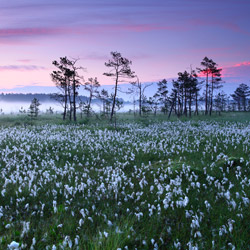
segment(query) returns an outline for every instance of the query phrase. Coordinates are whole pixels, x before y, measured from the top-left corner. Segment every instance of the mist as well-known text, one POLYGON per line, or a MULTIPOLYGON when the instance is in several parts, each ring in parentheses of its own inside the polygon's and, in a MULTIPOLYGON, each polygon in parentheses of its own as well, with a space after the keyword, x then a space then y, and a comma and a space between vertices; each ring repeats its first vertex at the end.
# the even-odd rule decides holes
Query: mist
MULTIPOLYGON (((5 114, 18 114, 21 108, 27 112, 29 108, 30 104, 30 102, 12 102, 0 101, 0 113, 5 114)), ((59 113, 63 112, 63 106, 56 102, 40 102, 41 104, 39 107, 39 111, 42 113, 46 113, 47 110, 51 107, 55 113, 59 113)), ((134 109, 134 106, 131 104, 126 104, 118 111, 121 112, 127 112, 134 109)), ((102 111, 102 105, 100 104, 93 104, 91 106, 93 110, 93 111, 98 113, 102 111)))

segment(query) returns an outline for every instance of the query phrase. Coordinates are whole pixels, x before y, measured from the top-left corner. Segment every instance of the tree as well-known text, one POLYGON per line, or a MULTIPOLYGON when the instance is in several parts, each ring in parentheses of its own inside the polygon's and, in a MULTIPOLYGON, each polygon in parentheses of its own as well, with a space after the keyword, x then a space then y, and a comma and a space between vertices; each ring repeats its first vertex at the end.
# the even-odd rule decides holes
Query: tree
POLYGON ((54 109, 50 106, 47 110, 46 108, 46 113, 51 115, 54 114, 54 109))
POLYGON ((145 115, 149 114, 151 110, 151 105, 149 99, 148 100, 147 96, 143 95, 142 100, 142 108, 141 106, 142 110, 142 114, 145 115))
POLYGON ((240 84, 234 92, 235 93, 231 95, 235 102, 236 101, 238 105, 238 110, 241 111, 243 107, 244 112, 245 110, 246 112, 247 97, 250 96, 250 87, 247 85, 243 83, 241 84, 240 84))
POLYGON ((149 97, 147 101, 148 105, 149 105, 150 109, 154 114, 155 117, 158 109, 159 101, 154 95, 153 97, 149 97))
POLYGON ((209 106, 209 77, 211 74, 211 70, 215 67, 216 63, 211 59, 207 58, 209 57, 204 57, 203 61, 201 62, 201 66, 203 66, 203 68, 197 68, 198 72, 205 76, 206 77, 205 92, 205 112, 206 116, 208 114, 209 106))
POLYGON ((135 77, 134 73, 131 69, 130 66, 132 63, 132 62, 125 58, 121 56, 121 54, 117 52, 111 52, 112 59, 107 62, 105 62, 105 66, 111 69, 109 72, 103 74, 106 75, 106 76, 114 78, 115 82, 115 91, 113 95, 112 109, 111 110, 110 121, 112 122, 113 117, 115 110, 117 98, 117 90, 119 82, 124 81, 124 79, 128 79, 133 78, 135 77))
POLYGON ((210 105, 209 112, 210 116, 211 116, 213 108, 213 101, 214 93, 214 89, 218 89, 222 87, 223 86, 222 84, 221 73, 222 69, 219 69, 215 66, 217 65, 216 63, 212 69, 211 67, 211 82, 210 99, 210 105))
MULTIPOLYGON (((168 117, 168 119, 169 119, 172 113, 173 109, 175 109, 175 114, 176 112, 177 114, 176 109, 177 93, 178 95, 177 90, 178 89, 174 89, 173 87, 172 92, 170 95, 170 107, 171 105, 170 110, 168 117)), ((174 86, 174 82, 175 82, 173 79, 173 84, 174 86)))
POLYGON ((188 94, 191 82, 190 74, 186 71, 182 72, 184 73, 180 72, 178 73, 178 77, 177 81, 179 82, 179 86, 181 90, 181 95, 182 101, 181 99, 183 111, 183 113, 186 117, 187 115, 187 110, 188 94))
POLYGON ((131 82, 132 86, 135 90, 133 91, 134 90, 130 90, 135 93, 135 94, 139 96, 139 100, 138 98, 139 104, 139 116, 143 115, 142 114, 143 102, 143 100, 145 96, 144 91, 145 93, 146 88, 147 88, 153 84, 154 83, 145 84, 143 85, 140 81, 138 77, 137 76, 137 81, 133 82, 131 82))
POLYGON ((99 92, 98 98, 102 101, 103 106, 102 104, 103 108, 102 106, 103 114, 104 116, 108 115, 108 114, 110 111, 110 105, 112 101, 110 96, 107 90, 103 89, 99 92))
POLYGON ((227 100, 227 96, 223 91, 221 92, 220 92, 216 95, 214 100, 215 104, 216 111, 220 113, 219 114, 224 111, 225 111, 225 108, 227 100))
POLYGON ((156 95, 155 93, 154 97, 157 98, 162 105, 162 110, 165 115, 168 111, 168 94, 167 85, 167 81, 168 80, 164 79, 161 81, 157 82, 158 89, 157 90, 156 95))
MULTIPOLYGON (((173 80, 172 84, 173 86, 172 92, 171 95, 171 111, 172 113, 172 109, 175 108, 175 113, 176 113, 178 117, 182 115, 183 100, 182 95, 183 97, 183 85, 179 82, 178 78, 177 80, 173 80)), ((169 116, 170 117, 171 113, 169 116)))
POLYGON ((247 111, 247 97, 250 96, 250 87, 247 85, 243 83, 239 85, 241 96, 240 95, 242 102, 243 110, 246 111, 247 111))
POLYGON ((96 77, 94 78, 89 78, 87 82, 84 83, 84 89, 89 92, 89 97, 87 102, 86 111, 88 117, 90 115, 91 105, 91 104, 93 97, 97 97, 99 93, 98 90, 99 86, 100 88, 100 83, 98 81, 96 77))
POLYGON ((70 78, 72 74, 70 69, 68 67, 68 61, 67 57, 60 57, 60 61, 54 61, 51 63, 59 69, 54 71, 51 74, 52 81, 54 82, 56 86, 60 91, 61 92, 52 95, 51 97, 62 104, 64 110, 63 113, 63 121, 64 119, 65 121, 68 108, 68 106, 70 95, 70 78))
POLYGON ((192 109, 191 111, 192 102, 195 101, 195 114, 198 115, 198 100, 199 92, 201 88, 200 85, 201 87, 202 82, 199 82, 198 79, 198 74, 197 76, 196 71, 191 69, 190 75, 189 79, 188 90, 189 114, 190 118, 192 109))
POLYGON ((80 80, 83 78, 79 76, 78 71, 80 69, 84 69, 81 67, 77 67, 76 64, 78 60, 79 59, 74 59, 70 60, 66 57, 61 57, 59 61, 53 61, 52 64, 57 67, 58 70, 52 72, 51 77, 52 77, 52 81, 55 82, 56 86, 60 91, 60 92, 52 95, 52 99, 53 98, 62 104, 64 109, 63 116, 64 121, 68 110, 69 111, 69 115, 71 121, 72 119, 72 113, 74 121, 76 121, 76 99, 78 95, 78 90, 80 86, 80 80))
POLYGON ((30 116, 32 118, 36 118, 38 116, 39 110, 39 106, 41 105, 38 99, 36 98, 34 98, 31 102, 30 106, 28 110, 28 116, 30 116))
MULTIPOLYGON (((175 79, 172 84, 173 86, 172 92, 170 96, 171 112, 172 114, 172 110, 174 109, 177 116, 181 116, 183 113, 186 117, 189 112, 189 116, 191 117, 192 111, 192 105, 195 100, 195 112, 198 116, 198 97, 200 89, 200 84, 202 84, 198 81, 198 77, 195 71, 191 69, 191 71, 189 74, 187 71, 181 72, 178 73, 178 77, 176 81, 175 79)), ((170 117, 171 114, 169 116, 170 117)))
MULTIPOLYGON (((78 95, 78 89, 79 89, 81 84, 80 81, 82 79, 84 79, 78 74, 78 70, 83 69, 82 67, 77 67, 76 64, 78 60, 79 59, 71 59, 73 60, 69 60, 68 63, 71 68, 72 86, 72 93, 73 97, 72 99, 73 113, 73 118, 75 122, 76 120, 76 110, 77 108, 76 103, 76 99, 78 95)), ((71 116, 70 118, 71 121, 71 116)), ((71 111, 70 114, 71 115, 71 111)))

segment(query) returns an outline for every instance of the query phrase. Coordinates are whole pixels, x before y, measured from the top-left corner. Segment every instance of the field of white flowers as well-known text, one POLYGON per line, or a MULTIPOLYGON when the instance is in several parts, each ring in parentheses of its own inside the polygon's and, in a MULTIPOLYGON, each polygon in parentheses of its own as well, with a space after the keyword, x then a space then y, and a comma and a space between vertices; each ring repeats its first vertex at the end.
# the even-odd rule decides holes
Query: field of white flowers
POLYGON ((120 124, 117 130, 96 125, 53 125, 24 127, 18 126, 0 128, 0 249, 162 249, 250 249, 250 163, 250 123, 205 121, 187 122, 157 122, 147 126, 137 123, 120 124))

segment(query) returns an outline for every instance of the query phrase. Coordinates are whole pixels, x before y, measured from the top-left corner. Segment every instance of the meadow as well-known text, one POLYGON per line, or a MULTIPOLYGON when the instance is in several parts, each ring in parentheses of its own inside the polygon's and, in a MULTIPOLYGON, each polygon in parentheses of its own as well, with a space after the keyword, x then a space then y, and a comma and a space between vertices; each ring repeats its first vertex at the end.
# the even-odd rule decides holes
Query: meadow
POLYGON ((0 132, 0 249, 116 249, 250 249, 250 119, 250 113, 229 113, 221 116, 185 118, 168 120, 162 116, 156 118, 152 116, 135 120, 132 116, 119 116, 116 129, 100 118, 82 119, 76 125, 61 121, 60 117, 42 116, 33 122, 24 117, 4 116, 0 118, 1 125, 0 132))

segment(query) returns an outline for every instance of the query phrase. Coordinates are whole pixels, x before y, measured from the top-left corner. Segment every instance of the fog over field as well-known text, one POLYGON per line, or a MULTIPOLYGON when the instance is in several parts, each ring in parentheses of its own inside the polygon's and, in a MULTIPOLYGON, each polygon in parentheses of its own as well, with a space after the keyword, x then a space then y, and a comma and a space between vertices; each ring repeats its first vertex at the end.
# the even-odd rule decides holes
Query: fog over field
MULTIPOLYGON (((10 102, 0 101, 0 110, 2 110, 1 114, 2 113, 7 114, 15 113, 19 113, 19 109, 20 110, 22 106, 22 108, 27 111, 29 109, 30 103, 31 102, 10 102)), ((54 112, 59 112, 57 113, 63 112, 63 108, 59 103, 55 102, 40 102, 41 104, 39 107, 40 111, 43 112, 47 112, 45 111, 51 107, 52 107, 54 112)), ((126 104, 118 111, 121 112, 127 112, 131 109, 132 111, 134 108, 135 107, 131 104, 126 104)), ((93 104, 92 107, 95 112, 99 112, 103 109, 102 108, 101 104, 93 104)))
MULTIPOLYGON (((20 110, 22 106, 22 108, 27 111, 30 105, 30 103, 28 102, 8 102, 0 101, 0 109, 2 109, 2 113, 3 112, 7 114, 12 113, 19 113, 19 109, 20 110)), ((43 102, 45 103, 41 103, 40 110, 40 111, 44 112, 51 107, 56 111, 60 112, 62 110, 61 105, 55 102, 43 102)))

